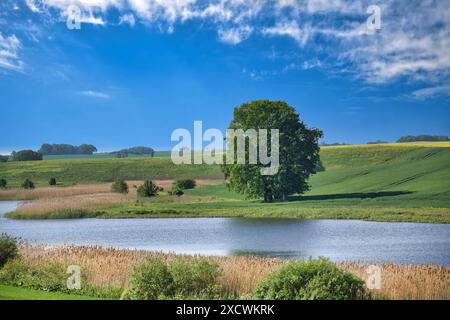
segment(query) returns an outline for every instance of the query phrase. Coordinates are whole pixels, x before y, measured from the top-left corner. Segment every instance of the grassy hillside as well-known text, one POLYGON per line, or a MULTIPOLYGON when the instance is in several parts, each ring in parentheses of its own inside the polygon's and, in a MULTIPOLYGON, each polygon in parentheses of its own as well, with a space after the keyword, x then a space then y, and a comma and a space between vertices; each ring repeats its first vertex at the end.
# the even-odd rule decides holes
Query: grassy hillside
MULTIPOLYGON (((94 216, 111 217, 203 216, 244 216, 265 217, 270 216, 304 218, 353 218, 384 221, 416 221, 450 223, 450 148, 443 147, 403 146, 397 147, 393 145, 371 145, 370 147, 348 146, 336 148, 322 148, 321 158, 326 170, 315 175, 310 180, 311 190, 300 197, 292 196, 289 202, 266 204, 256 200, 250 201, 228 190, 222 182, 218 181, 212 185, 208 184, 196 189, 187 191, 185 197, 175 198, 165 195, 138 203, 134 200, 116 205, 95 207, 81 212, 58 213, 49 215, 44 212, 34 217, 90 217, 94 216)), ((222 177, 219 166, 195 165, 175 166, 169 158, 155 158, 105 159, 83 159, 6 163, 0 164, 0 177, 4 177, 14 185, 18 185, 24 178, 30 178, 41 185, 46 185, 49 178, 53 176, 66 185, 74 183, 90 183, 111 181, 114 174, 129 179, 194 177, 199 178, 222 177)), ((18 213, 16 217, 29 217, 18 213)))
POLYGON ((128 179, 160 178, 161 179, 181 177, 222 177, 219 166, 197 165, 174 165, 169 157, 141 158, 119 158, 81 159, 48 160, 29 162, 16 162, 0 163, 0 177, 6 179, 11 187, 18 187, 24 179, 29 178, 39 185, 43 186, 48 185, 48 181, 52 176, 65 185, 70 185, 76 183, 89 183, 108 182, 112 181, 114 176, 119 176, 128 179))

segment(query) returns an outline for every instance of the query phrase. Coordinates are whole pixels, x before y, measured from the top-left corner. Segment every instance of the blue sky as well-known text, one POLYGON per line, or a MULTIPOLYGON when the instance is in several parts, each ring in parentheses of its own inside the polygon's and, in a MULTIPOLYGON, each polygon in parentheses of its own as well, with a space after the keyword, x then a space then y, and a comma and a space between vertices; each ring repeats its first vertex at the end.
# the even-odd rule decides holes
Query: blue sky
POLYGON ((378 139, 392 141, 406 134, 450 134, 450 5, 448 1, 375 1, 381 10, 381 30, 368 29, 366 23, 370 1, 318 0, 303 1, 289 0, 268 1, 216 0, 206 1, 182 0, 1 0, 0 11, 0 152, 29 148, 37 148, 43 143, 92 143, 102 151, 137 145, 149 146, 159 149, 169 149, 175 144, 170 141, 171 132, 178 128, 193 129, 193 120, 202 120, 205 128, 225 129, 231 120, 233 108, 241 103, 255 99, 285 100, 297 109, 307 125, 323 129, 326 142, 364 143, 378 139), (67 29, 67 7, 75 4, 81 12, 81 30, 67 29))

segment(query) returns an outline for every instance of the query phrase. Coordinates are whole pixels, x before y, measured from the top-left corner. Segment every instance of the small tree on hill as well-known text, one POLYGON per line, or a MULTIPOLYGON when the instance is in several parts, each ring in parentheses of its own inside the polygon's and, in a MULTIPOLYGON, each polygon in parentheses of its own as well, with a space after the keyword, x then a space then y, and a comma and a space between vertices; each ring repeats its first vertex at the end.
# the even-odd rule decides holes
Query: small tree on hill
POLYGON ((144 197, 152 197, 157 195, 158 193, 159 192, 163 190, 163 189, 159 187, 150 180, 146 180, 143 185, 142 185, 137 188, 137 192, 139 196, 144 197))
POLYGON ((35 187, 34 183, 29 179, 27 179, 21 184, 22 188, 27 189, 34 189, 35 187))
POLYGON ((0 188, 2 189, 6 189, 7 187, 7 182, 6 180, 2 178, 1 180, 0 178, 0 188))
POLYGON ((51 186, 55 186, 57 183, 56 178, 52 177, 51 179, 50 177, 49 184, 51 186))
POLYGON ((174 184, 182 190, 192 189, 196 187, 196 181, 193 179, 179 179, 175 181, 174 184))
POLYGON ((112 184, 111 189, 112 192, 121 193, 125 194, 129 192, 129 188, 126 182, 122 179, 118 179, 112 184))

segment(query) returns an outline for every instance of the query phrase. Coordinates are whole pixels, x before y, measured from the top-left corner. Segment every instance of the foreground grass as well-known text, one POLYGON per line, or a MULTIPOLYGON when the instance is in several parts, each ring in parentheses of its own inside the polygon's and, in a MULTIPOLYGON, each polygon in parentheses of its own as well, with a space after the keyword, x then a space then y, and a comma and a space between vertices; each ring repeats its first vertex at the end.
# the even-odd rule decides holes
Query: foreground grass
POLYGON ((0 285, 0 300, 96 300, 99 298, 88 296, 72 295, 63 293, 55 292, 48 292, 40 290, 36 290, 16 287, 4 285, 0 285))
MULTIPOLYGON (((168 262, 182 255, 168 254, 153 252, 95 247, 79 247, 75 246, 50 248, 41 246, 25 246, 20 247, 20 255, 26 262, 36 266, 60 265, 62 270, 73 264, 81 266, 83 279, 82 286, 101 288, 110 286, 125 289, 129 287, 130 274, 135 265, 141 262, 148 256, 160 256, 168 262)), ((381 269, 381 289, 372 290, 373 298, 402 299, 450 299, 450 268, 431 265, 412 265, 378 264, 381 269)), ((287 261, 279 259, 243 256, 227 257, 210 256, 206 259, 211 259, 219 264, 222 273, 217 282, 223 287, 222 298, 233 299, 247 299, 251 298, 255 288, 262 280, 287 262, 287 261)), ((337 263, 338 267, 354 274, 365 282, 367 279, 367 265, 355 263, 337 263)), ((197 259, 197 256, 183 255, 184 259, 197 259)), ((73 295, 67 298, 78 298, 73 295)), ((110 298, 118 298, 116 294, 110 298)))

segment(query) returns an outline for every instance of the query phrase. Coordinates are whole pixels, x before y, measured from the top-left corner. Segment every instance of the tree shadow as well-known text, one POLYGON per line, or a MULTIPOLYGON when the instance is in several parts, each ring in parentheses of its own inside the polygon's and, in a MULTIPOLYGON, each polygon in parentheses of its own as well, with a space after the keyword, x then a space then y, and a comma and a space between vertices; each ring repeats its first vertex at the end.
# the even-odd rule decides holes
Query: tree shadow
POLYGON ((288 197, 288 201, 308 201, 321 200, 344 199, 361 199, 385 197, 404 195, 414 193, 410 191, 387 191, 385 192, 379 192, 357 193, 353 193, 331 194, 320 195, 302 196, 292 196, 288 197))

